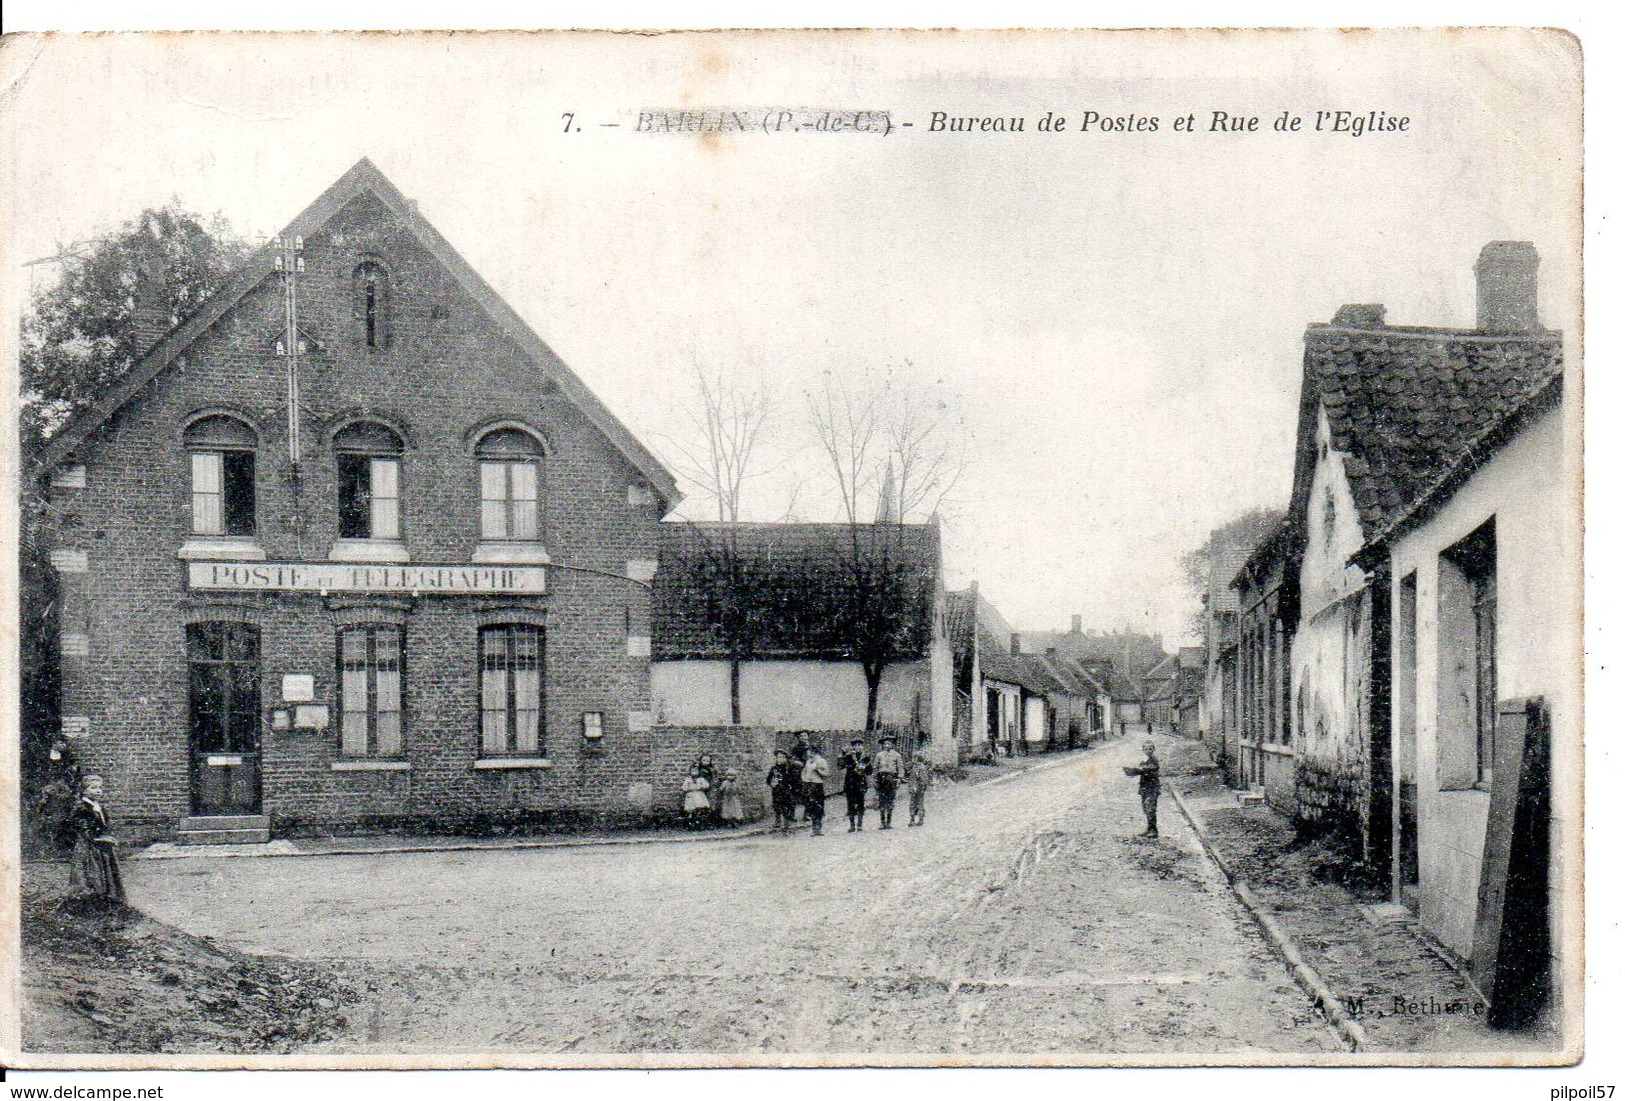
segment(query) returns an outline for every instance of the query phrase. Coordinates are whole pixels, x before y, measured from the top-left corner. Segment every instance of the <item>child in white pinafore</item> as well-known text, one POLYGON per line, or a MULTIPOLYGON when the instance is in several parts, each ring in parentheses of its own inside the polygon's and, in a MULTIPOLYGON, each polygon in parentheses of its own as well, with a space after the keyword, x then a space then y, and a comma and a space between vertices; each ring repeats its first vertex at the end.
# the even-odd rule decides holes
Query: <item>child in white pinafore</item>
POLYGON ((694 765, 682 785, 683 796, 682 805, 684 816, 690 828, 695 829, 703 828, 710 814, 711 806, 709 795, 710 783, 702 774, 699 765, 694 765))

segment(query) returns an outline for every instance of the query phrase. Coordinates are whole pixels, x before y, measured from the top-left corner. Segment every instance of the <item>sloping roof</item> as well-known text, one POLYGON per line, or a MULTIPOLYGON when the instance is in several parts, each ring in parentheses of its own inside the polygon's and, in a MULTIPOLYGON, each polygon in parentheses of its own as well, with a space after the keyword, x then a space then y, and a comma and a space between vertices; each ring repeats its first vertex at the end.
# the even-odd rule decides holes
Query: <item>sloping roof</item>
POLYGON ((1439 474, 1425 493, 1407 509, 1373 534, 1358 558, 1361 565, 1369 565, 1369 557, 1383 553, 1389 541, 1425 521, 1483 464, 1510 441, 1535 416, 1557 405, 1562 397, 1562 378, 1560 374, 1552 377, 1469 444, 1451 465, 1439 474))
POLYGON ((1234 612, 1240 609, 1240 596, 1231 583, 1253 552, 1255 546, 1237 542, 1221 542, 1216 548, 1212 559, 1209 580, 1209 607, 1215 612, 1234 612))
POLYGON ((1183 669, 1205 669, 1207 660, 1207 651, 1205 646, 1183 646, 1179 648, 1178 655, 1179 666, 1183 669))
POLYGON ((1030 677, 1030 671, 1018 655, 1010 654, 1007 645, 1001 645, 995 633, 984 622, 978 621, 977 630, 981 670, 984 679, 992 679, 1011 684, 1026 686, 1030 677))
POLYGON ((893 639, 897 653, 908 659, 925 656, 934 634, 937 585, 941 569, 940 529, 934 524, 859 524, 855 532, 845 524, 725 524, 669 522, 661 525, 660 566, 653 585, 652 654, 656 660, 717 659, 729 657, 726 635, 718 625, 731 613, 746 615, 751 657, 763 660, 855 660, 861 624, 852 622, 850 600, 852 539, 858 538, 864 564, 894 563, 908 613, 893 639), (724 564, 729 556, 740 564, 750 596, 747 608, 730 602, 730 583, 724 564), (726 556, 718 549, 731 532, 737 552, 726 556))
POLYGON ((1315 324, 1306 329, 1298 459, 1291 515, 1303 516, 1315 463, 1318 408, 1324 404, 1334 449, 1345 455, 1344 465, 1366 538, 1385 528, 1416 503, 1474 442, 1562 372, 1561 334, 1544 331, 1515 333, 1385 326, 1376 307, 1345 308, 1340 313, 1360 323, 1315 324))
MULTIPOLYGON (((417 240, 576 406, 588 420, 608 438, 660 494, 668 509, 681 499, 674 476, 656 459, 493 289, 467 263, 368 158, 361 159, 288 225, 281 236, 312 237, 356 197, 370 193, 407 227, 417 240)), ((274 273, 277 252, 272 243, 256 251, 207 302, 146 353, 99 401, 62 428, 37 455, 38 461, 49 468, 70 455, 243 298, 274 273)))

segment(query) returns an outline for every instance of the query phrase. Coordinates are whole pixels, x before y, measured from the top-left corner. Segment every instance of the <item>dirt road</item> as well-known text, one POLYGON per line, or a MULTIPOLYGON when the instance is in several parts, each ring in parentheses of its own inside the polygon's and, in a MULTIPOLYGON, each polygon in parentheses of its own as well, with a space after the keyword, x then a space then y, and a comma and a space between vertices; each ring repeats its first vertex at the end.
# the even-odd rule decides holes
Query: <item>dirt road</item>
POLYGON ((1134 783, 1121 773, 1136 747, 1115 742, 1042 769, 936 799, 926 828, 879 832, 872 812, 865 833, 851 836, 837 818, 828 834, 685 844, 308 858, 139 861, 128 866, 132 902, 166 922, 247 950, 345 962, 368 992, 350 1033, 323 1046, 330 1051, 719 1052, 782 1053, 1180 1053, 1336 1051, 1336 1042, 1242 912, 1166 797, 1161 842, 1142 841, 1134 783))

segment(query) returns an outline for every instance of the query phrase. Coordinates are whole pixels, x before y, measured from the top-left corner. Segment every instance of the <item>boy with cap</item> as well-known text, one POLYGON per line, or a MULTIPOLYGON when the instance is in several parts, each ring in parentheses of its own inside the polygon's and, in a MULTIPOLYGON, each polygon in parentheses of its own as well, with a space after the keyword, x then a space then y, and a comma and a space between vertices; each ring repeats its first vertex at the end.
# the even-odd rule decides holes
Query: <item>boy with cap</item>
POLYGON ((824 816, 825 786, 828 777, 829 767, 827 760, 816 747, 809 747, 807 759, 801 770, 800 783, 801 793, 805 804, 807 819, 812 824, 812 836, 821 836, 824 816))
POLYGON ((925 751, 925 743, 922 741, 914 756, 909 768, 908 778, 910 793, 910 814, 909 827, 923 826, 925 818, 925 808, 926 794, 932 783, 932 765, 925 751))
POLYGON ((891 821, 896 795, 903 769, 903 758, 896 748, 897 738, 889 735, 881 738, 882 747, 874 760, 874 766, 877 801, 882 830, 892 829, 891 821))
POLYGON ((862 831, 869 775, 872 766, 864 750, 863 738, 853 738, 848 751, 841 757, 840 766, 843 771, 843 789, 850 832, 862 831))
POLYGON ((798 788, 797 772, 785 750, 775 750, 774 763, 767 774, 766 783, 770 790, 770 797, 774 815, 774 829, 788 834, 794 822, 796 797, 798 788))
POLYGON ((1142 808, 1148 827, 1141 836, 1153 839, 1158 838, 1157 807, 1160 795, 1160 764, 1156 756, 1154 742, 1146 741, 1142 747, 1146 757, 1138 767, 1125 767, 1125 774, 1139 777, 1139 792, 1142 808))

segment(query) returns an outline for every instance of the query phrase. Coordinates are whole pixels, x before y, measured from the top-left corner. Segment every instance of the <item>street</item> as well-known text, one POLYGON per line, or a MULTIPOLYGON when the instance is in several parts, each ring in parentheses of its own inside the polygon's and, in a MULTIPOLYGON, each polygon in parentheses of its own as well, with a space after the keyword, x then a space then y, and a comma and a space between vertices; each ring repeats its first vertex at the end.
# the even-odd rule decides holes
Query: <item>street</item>
POLYGON ((1138 758, 1139 739, 1118 740, 995 783, 937 787, 925 828, 880 832, 872 810, 858 836, 832 815, 827 833, 694 843, 300 858, 131 861, 127 866, 131 903, 183 930, 249 951, 334 962, 358 975, 368 1000, 326 1052, 670 1052, 959 1054, 1336 1052, 1337 1042, 1210 865, 1170 796, 1163 795, 1161 841, 1144 841, 1135 784, 1121 769, 1138 758))

